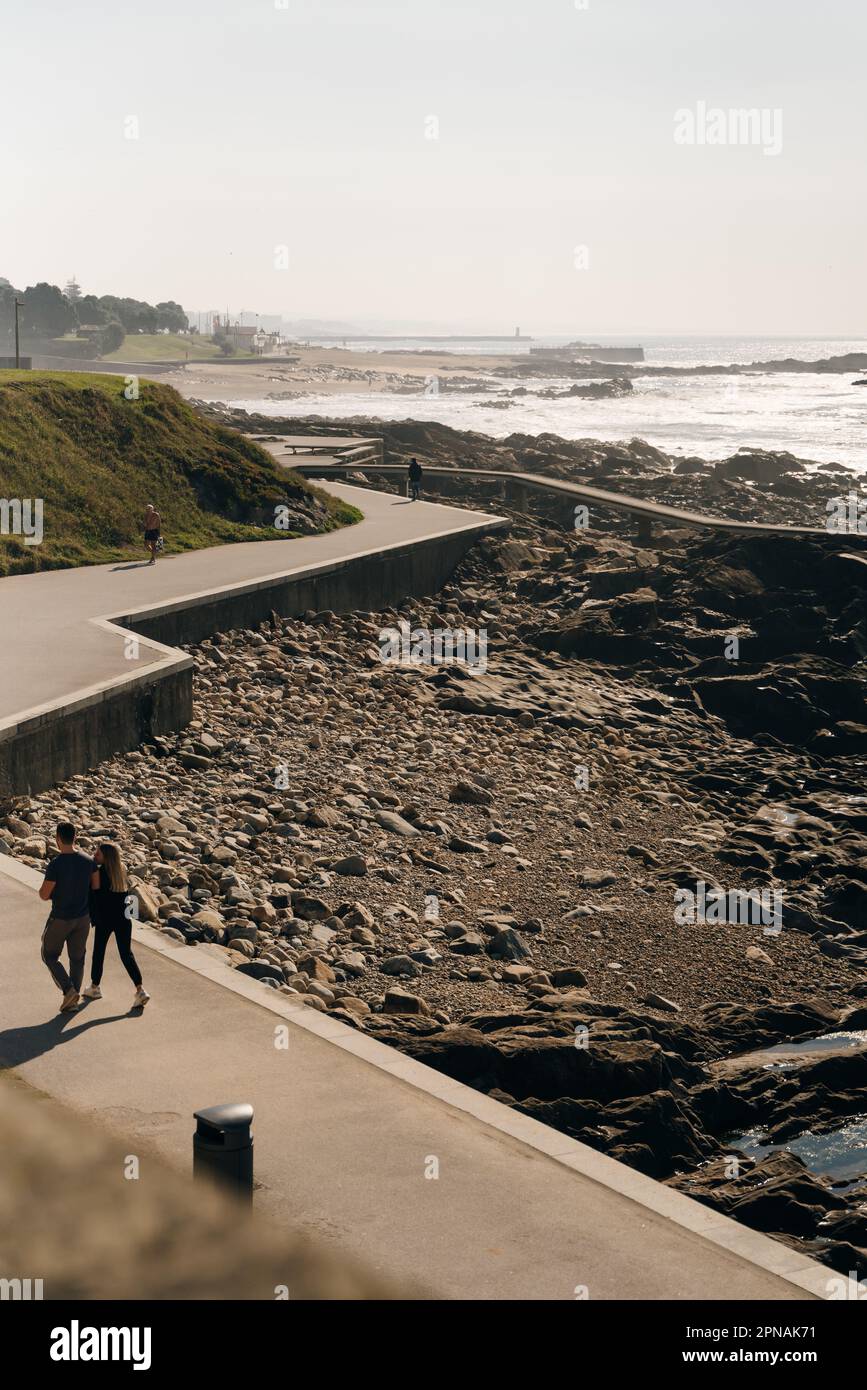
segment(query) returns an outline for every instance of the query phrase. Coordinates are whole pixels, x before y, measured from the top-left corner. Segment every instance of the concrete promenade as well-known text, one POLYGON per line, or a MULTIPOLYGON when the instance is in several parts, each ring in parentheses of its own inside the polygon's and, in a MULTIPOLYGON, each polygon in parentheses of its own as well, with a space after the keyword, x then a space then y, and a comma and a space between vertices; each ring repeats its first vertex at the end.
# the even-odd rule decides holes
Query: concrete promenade
POLYGON ((202 947, 177 946, 146 925, 135 927, 135 947, 152 1000, 142 1014, 127 1014, 132 990, 113 951, 108 954, 102 999, 71 1016, 57 1015, 58 994, 38 956, 45 908, 35 897, 36 873, 0 855, 0 1066, 13 1067, 28 1083, 123 1137, 127 1152, 140 1155, 146 1181, 148 1153, 155 1150, 180 1170, 190 1170, 193 1110, 232 1099, 254 1105, 256 1205, 273 1223, 309 1233, 396 1281, 409 1295, 488 1300, 574 1300, 584 1287, 591 1300, 793 1300, 825 1297, 832 1271, 410 1059, 338 1022, 232 971, 202 947), (436 1158, 439 1177, 425 1177, 436 1158), (285 1046, 274 1045, 285 1026, 285 1046))

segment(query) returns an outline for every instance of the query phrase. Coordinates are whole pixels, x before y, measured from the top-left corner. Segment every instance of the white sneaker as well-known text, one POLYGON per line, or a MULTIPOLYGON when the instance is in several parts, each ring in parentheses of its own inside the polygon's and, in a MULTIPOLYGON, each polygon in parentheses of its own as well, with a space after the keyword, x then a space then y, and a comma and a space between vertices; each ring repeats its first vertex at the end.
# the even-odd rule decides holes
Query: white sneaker
POLYGON ((82 998, 90 1000, 96 1000, 102 997, 100 986, 92 984, 82 992, 82 998))
POLYGON ((137 989, 132 1006, 133 1008, 144 1007, 151 997, 147 991, 142 986, 137 989))

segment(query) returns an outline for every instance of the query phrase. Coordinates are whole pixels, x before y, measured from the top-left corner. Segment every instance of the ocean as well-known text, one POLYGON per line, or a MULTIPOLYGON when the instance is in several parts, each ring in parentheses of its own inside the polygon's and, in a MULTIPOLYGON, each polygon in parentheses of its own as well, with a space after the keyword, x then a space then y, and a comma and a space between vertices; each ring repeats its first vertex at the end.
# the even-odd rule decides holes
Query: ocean
MULTIPOLYGON (((304 414, 342 418, 363 414, 392 421, 407 418, 438 421, 462 430, 476 430, 500 439, 512 433, 554 433, 564 437, 619 441, 639 437, 676 457, 724 458, 742 447, 783 450, 814 462, 840 462, 867 474, 867 388, 852 385, 863 373, 758 373, 680 378, 646 376, 634 379, 634 393, 626 398, 541 400, 534 396, 514 398, 505 408, 495 405, 490 394, 421 390, 416 394, 363 391, 334 395, 312 393, 296 400, 231 402, 267 415, 304 414)), ((812 361, 850 353, 867 353, 867 339, 768 337, 607 337, 599 340, 588 334, 584 340, 613 345, 642 342, 647 367, 744 364, 786 358, 812 361)), ((495 350, 505 356, 526 351, 529 344, 437 342, 366 344, 347 339, 347 347, 482 353, 495 350)), ((570 384, 562 379, 496 378, 497 390, 520 386, 563 389, 570 384)), ((570 338, 535 339, 532 346, 557 346, 570 338)))

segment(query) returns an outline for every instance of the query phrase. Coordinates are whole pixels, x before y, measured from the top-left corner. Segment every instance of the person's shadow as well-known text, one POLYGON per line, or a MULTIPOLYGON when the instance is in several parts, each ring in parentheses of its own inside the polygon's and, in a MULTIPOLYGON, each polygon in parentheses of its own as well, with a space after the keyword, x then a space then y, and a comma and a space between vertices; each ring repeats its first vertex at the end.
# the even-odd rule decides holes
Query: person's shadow
POLYGON ((46 1021, 36 1025, 12 1028, 0 1032, 0 1070, 21 1065, 51 1051, 59 1045, 71 1042, 92 1028, 126 1019, 134 1019, 141 1016, 143 1010, 137 1009, 127 1013, 98 1017, 80 1022, 81 1011, 64 1014, 58 1013, 46 1021))
POLYGON ((125 571, 143 567, 151 567, 149 561, 143 561, 124 564, 120 564, 112 567, 111 572, 125 571))

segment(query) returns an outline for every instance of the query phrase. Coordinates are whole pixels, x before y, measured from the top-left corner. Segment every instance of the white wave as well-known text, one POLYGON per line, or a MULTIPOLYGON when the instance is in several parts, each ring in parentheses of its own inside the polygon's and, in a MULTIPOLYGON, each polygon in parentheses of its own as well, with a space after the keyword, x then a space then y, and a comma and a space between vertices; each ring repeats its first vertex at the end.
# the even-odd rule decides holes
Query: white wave
MULTIPOLYGON (((533 396, 512 398, 506 409, 491 404, 502 397, 489 393, 396 394, 370 392, 329 395, 312 393, 289 401, 238 401, 229 403, 271 417, 318 415, 341 419, 358 414, 392 421, 406 419, 437 421, 462 430, 475 430, 501 439, 512 433, 554 433, 570 439, 587 438, 621 442, 637 436, 678 457, 694 455, 710 459, 726 458, 741 447, 788 451, 801 458, 822 462, 839 462, 867 473, 867 452, 864 441, 867 418, 867 387, 854 387, 852 374, 757 374, 731 376, 635 379, 633 395, 621 398, 541 400, 533 396)), ((517 386, 566 388, 565 381, 543 381, 497 380, 495 392, 517 386)))

